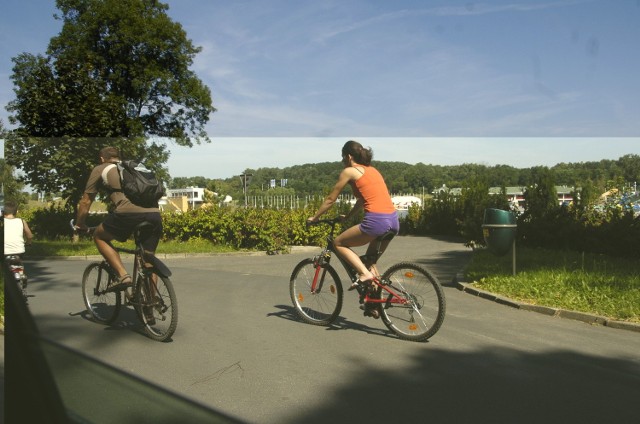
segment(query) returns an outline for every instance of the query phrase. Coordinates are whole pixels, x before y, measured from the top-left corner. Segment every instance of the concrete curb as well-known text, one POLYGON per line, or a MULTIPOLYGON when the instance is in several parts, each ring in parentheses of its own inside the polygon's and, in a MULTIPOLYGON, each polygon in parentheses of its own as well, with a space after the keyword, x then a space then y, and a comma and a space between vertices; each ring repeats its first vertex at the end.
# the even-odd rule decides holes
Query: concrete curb
POLYGON ((550 316, 576 320, 593 325, 600 325, 613 328, 626 330, 640 332, 640 323, 636 323, 624 321, 613 320, 609 318, 587 313, 525 303, 476 288, 472 283, 464 282, 464 274, 458 274, 454 282, 457 288, 462 291, 485 299, 519 309, 539 313, 550 316))

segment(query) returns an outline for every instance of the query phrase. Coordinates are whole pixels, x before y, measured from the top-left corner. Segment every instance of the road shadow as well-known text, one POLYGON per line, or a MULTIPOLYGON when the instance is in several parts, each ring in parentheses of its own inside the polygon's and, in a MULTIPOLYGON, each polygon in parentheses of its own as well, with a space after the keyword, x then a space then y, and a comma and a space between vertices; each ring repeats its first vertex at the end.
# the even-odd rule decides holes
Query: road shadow
MULTIPOLYGON (((324 326, 327 331, 342 331, 349 330, 365 332, 365 333, 370 334, 393 338, 397 339, 398 337, 392 332, 386 328, 373 328, 347 319, 342 316, 338 316, 334 322, 327 326, 324 326)), ((274 316, 296 322, 302 325, 311 325, 301 320, 296 313, 294 307, 290 305, 274 305, 274 308, 279 309, 279 311, 267 314, 267 316, 274 316)), ((376 324, 384 327, 384 323, 380 320, 375 320, 376 324)), ((374 318, 368 318, 372 320, 374 318)))
POLYGON ((631 360, 587 356, 568 351, 560 351, 541 353, 516 351, 511 349, 492 349, 463 352, 438 349, 419 350, 395 368, 390 365, 387 369, 369 367, 353 357, 353 367, 360 370, 346 382, 329 393, 323 393, 324 404, 312 411, 297 416, 294 412, 282 422, 296 423, 397 423, 404 422, 451 423, 637 423, 640 394, 640 366, 631 360))

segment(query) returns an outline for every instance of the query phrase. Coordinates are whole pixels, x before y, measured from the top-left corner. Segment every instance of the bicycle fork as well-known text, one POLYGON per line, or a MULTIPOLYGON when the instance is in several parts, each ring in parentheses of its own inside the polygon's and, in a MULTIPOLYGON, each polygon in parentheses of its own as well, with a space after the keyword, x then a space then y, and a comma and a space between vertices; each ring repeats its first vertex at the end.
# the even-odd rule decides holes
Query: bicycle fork
MULTIPOLYGON (((329 262, 330 257, 330 253, 323 253, 316 257, 314 261, 315 268, 314 275, 310 289, 311 293, 315 294, 319 293, 322 289, 327 271, 327 270, 323 265, 329 262)), ((332 293, 336 288, 331 287, 332 293)))
MULTIPOLYGON (((322 289, 327 270, 319 264, 315 268, 314 276, 311 287, 311 294, 315 294, 319 293, 322 289)), ((331 291, 335 290, 332 286, 331 291)))

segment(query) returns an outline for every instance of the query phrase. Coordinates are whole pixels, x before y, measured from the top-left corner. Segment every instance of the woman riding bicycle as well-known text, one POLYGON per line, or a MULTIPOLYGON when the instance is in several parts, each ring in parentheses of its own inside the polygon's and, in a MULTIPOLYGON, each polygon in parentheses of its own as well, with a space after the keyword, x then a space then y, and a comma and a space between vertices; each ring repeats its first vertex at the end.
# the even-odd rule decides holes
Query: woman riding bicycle
MULTIPOLYGON (((397 234, 399 230, 399 219, 382 175, 371 164, 373 153, 370 148, 366 149, 360 143, 350 140, 342 147, 342 162, 345 168, 341 173, 336 184, 315 215, 307 220, 312 223, 331 208, 346 185, 350 184, 357 200, 353 208, 342 220, 347 220, 364 208, 364 218, 360 224, 353 226, 342 233, 333 241, 338 252, 358 273, 360 283, 366 284, 378 276, 374 263, 364 263, 358 255, 350 248, 369 244, 366 257, 375 257, 375 239, 390 230, 397 234)), ((389 242, 385 241, 380 247, 381 253, 385 250, 389 242)), ((350 289, 354 288, 359 284, 356 282, 350 289)))

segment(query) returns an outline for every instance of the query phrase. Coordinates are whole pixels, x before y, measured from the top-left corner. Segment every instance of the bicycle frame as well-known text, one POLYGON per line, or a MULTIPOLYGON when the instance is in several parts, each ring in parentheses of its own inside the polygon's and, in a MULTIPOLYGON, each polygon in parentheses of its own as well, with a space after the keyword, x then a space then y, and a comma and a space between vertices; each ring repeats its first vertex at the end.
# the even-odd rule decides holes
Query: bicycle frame
MULTIPOLYGON (((177 327, 178 312, 176 296, 170 278, 171 272, 165 264, 152 253, 146 253, 141 238, 141 232, 154 224, 144 221, 136 226, 133 235, 135 242, 135 248, 117 247, 110 243, 110 247, 119 253, 127 253, 133 255, 132 283, 130 287, 121 287, 119 276, 105 258, 100 262, 94 262, 88 265, 84 272, 82 282, 83 299, 87 310, 97 322, 105 324, 112 324, 117 317, 122 304, 133 306, 143 326, 145 333, 152 339, 159 341, 166 341, 170 339, 177 327)), ((76 230, 71 220, 71 226, 76 230)), ((88 231, 95 230, 95 226, 88 231)))
MULTIPOLYGON (((163 277, 167 277, 171 276, 171 272, 165 264, 154 255, 150 254, 146 254, 140 240, 140 232, 144 226, 139 226, 134 232, 135 249, 114 246, 111 242, 107 242, 114 250, 120 253, 127 253, 134 256, 133 273, 134 282, 141 278, 144 280, 153 282, 149 275, 156 273, 163 277), (153 267, 145 267, 146 262, 150 263, 153 267)), ((117 279, 117 276, 106 260, 102 260, 107 266, 112 278, 117 279)), ((125 297, 126 301, 130 304, 134 305, 135 293, 129 298, 125 297)), ((74 221, 72 218, 70 225, 75 232, 74 221)), ((96 227, 91 227, 88 231, 94 231, 96 227)), ((150 292, 149 288, 141 288, 150 292)), ((134 284, 134 291, 138 286, 134 284)), ((150 295, 152 293, 146 293, 150 295)))
MULTIPOLYGON (((312 294, 318 292, 322 289, 324 278, 327 271, 321 267, 323 263, 329 264, 333 252, 350 278, 352 283, 355 283, 358 279, 357 271, 339 254, 334 245, 334 235, 336 224, 340 221, 337 219, 321 220, 317 223, 326 223, 331 224, 331 229, 330 233, 327 237, 327 247, 315 258, 316 262, 315 273, 311 287, 312 294), (322 276, 319 275, 322 268, 322 276)), ((381 295, 379 298, 369 296, 374 292, 369 288, 359 285, 356 289, 360 296, 360 303, 377 304, 397 304, 404 305, 408 303, 408 300, 402 296, 390 286, 390 282, 381 281, 374 275, 373 284, 376 288, 378 287, 390 294, 384 298, 381 295)), ((376 239, 378 244, 374 264, 379 259, 382 254, 380 250, 381 244, 384 240, 384 236, 381 236, 376 239)))
POLYGON ((381 274, 375 265, 395 233, 389 232, 375 239, 370 243, 365 256, 361 256, 363 263, 372 271, 373 279, 364 283, 358 280, 359 274, 340 253, 344 249, 335 247, 334 233, 339 219, 314 221, 319 224, 329 224, 331 228, 326 247, 316 256, 302 260, 293 269, 289 283, 289 292, 296 313, 304 322, 314 325, 331 325, 338 317, 344 303, 344 292, 338 267, 330 264, 331 256, 335 253, 353 284, 349 289, 356 289, 359 295, 360 309, 364 310, 364 316, 380 318, 387 327, 401 339, 412 341, 425 341, 436 333, 443 322, 446 309, 444 293, 438 280, 430 271, 414 263, 408 262, 400 262, 392 265, 381 274))

